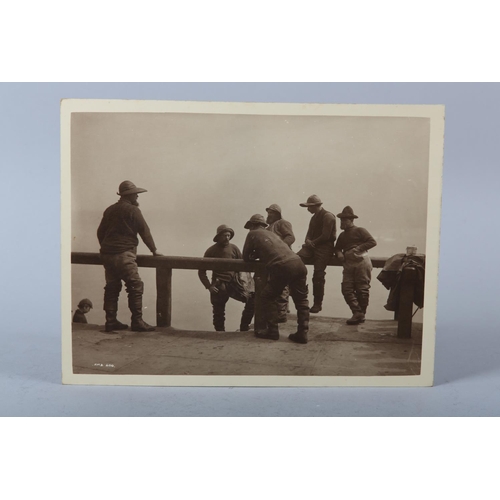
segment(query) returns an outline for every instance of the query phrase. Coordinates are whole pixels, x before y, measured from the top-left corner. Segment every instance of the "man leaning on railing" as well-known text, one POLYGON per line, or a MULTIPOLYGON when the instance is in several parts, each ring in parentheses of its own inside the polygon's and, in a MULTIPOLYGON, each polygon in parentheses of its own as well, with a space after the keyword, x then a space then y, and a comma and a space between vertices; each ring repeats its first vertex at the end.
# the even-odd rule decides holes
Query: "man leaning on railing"
POLYGON ((244 227, 249 230, 243 249, 243 258, 246 262, 258 260, 264 264, 270 276, 261 294, 263 314, 267 325, 266 330, 256 330, 255 336, 262 339, 279 340, 279 314, 277 301, 284 289, 288 284, 297 312, 297 332, 289 335, 291 341, 302 344, 306 344, 309 324, 309 310, 306 267, 299 256, 292 251, 289 246, 275 234, 265 229, 267 225, 262 215, 256 213, 246 223, 244 227))
POLYGON ((118 301, 123 280, 128 294, 128 303, 131 314, 131 327, 133 331, 144 332, 155 331, 154 327, 146 323, 142 318, 142 300, 144 284, 140 277, 136 260, 137 247, 139 242, 137 237, 138 233, 154 256, 162 256, 157 251, 154 241, 148 226, 139 208, 138 194, 148 191, 137 187, 131 181, 123 181, 119 187, 119 201, 106 209, 97 232, 98 239, 100 244, 100 257, 105 269, 105 277, 106 281, 104 297, 104 309, 106 316, 105 332, 112 333, 129 327, 117 320, 118 301))

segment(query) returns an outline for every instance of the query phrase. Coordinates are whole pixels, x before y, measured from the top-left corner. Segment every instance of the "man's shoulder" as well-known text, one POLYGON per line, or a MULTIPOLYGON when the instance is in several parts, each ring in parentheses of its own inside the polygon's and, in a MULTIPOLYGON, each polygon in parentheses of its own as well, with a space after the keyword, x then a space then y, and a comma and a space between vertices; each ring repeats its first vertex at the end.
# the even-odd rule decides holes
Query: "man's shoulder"
POLYGON ((215 254, 218 247, 217 243, 215 244, 210 246, 205 252, 204 257, 210 257, 214 255, 215 254))
POLYGON ((276 236, 272 231, 268 231, 266 227, 261 229, 254 229, 249 231, 247 237, 257 239, 262 239, 270 237, 276 237, 276 236))
POLYGON ((117 202, 110 205, 104 210, 104 214, 108 213, 116 209, 116 207, 118 204, 117 202))
POLYGON ((140 208, 129 203, 125 203, 119 201, 111 205, 105 210, 104 214, 117 211, 124 213, 141 213, 140 208))
POLYGON ((267 231, 257 230, 255 233, 254 238, 258 241, 263 242, 271 240, 271 241, 278 242, 282 242, 281 238, 275 232, 271 231, 267 231))
POLYGON ((140 214, 142 213, 139 207, 135 205, 129 204, 125 204, 127 208, 125 209, 130 213, 136 214, 140 214))
POLYGON ((361 231, 360 231, 363 236, 369 238, 373 238, 372 234, 365 228, 364 227, 360 227, 361 231))
POLYGON ((279 226, 291 227, 292 224, 288 221, 284 219, 281 219, 277 221, 276 224, 279 228, 279 226))

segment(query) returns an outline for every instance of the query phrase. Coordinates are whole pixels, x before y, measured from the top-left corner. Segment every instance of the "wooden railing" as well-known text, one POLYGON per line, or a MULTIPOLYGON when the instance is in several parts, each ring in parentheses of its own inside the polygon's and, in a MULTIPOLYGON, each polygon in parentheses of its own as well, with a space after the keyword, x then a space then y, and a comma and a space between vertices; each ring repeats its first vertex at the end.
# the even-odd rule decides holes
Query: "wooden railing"
MULTIPOLYGON (((255 273, 254 277, 256 290, 254 327, 258 329, 265 328, 260 303, 260 292, 265 285, 267 274, 264 264, 257 262, 246 262, 236 259, 222 259, 193 257, 137 255, 137 263, 139 267, 156 268, 156 280, 157 300, 156 304, 157 318, 157 327, 169 327, 172 323, 172 269, 235 271, 246 271, 255 273)), ((411 338, 413 299, 413 281, 415 277, 415 270, 408 266, 403 272, 402 277, 400 300, 397 317, 398 323, 398 338, 411 338)), ((99 253, 71 252, 71 264, 102 265, 99 253)), ((373 268, 383 268, 387 258, 381 257, 371 257, 373 268)), ((342 266, 341 262, 333 257, 328 265, 333 266, 342 266)), ((307 260, 305 264, 313 264, 307 260)))

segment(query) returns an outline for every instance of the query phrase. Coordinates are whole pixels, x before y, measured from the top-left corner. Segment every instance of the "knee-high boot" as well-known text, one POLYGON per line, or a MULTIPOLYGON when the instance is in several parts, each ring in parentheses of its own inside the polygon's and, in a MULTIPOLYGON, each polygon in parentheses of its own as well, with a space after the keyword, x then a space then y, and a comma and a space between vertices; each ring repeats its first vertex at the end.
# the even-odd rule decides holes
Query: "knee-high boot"
POLYGON ((312 283, 313 285, 313 293, 314 303, 310 310, 311 313, 319 313, 322 309, 322 304, 324 296, 325 280, 326 273, 323 271, 319 271, 315 270, 313 273, 312 283))
POLYGON ((358 299, 359 305, 361 309, 361 312, 366 315, 367 308, 369 304, 369 296, 366 294, 362 294, 357 296, 359 297, 358 299))
POLYGON ((297 323, 298 325, 297 332, 290 334, 288 338, 292 341, 296 343, 305 344, 308 342, 309 318, 309 309, 301 309, 297 311, 297 323))
POLYGON ((242 313, 240 325, 240 331, 249 331, 249 326, 253 318, 254 314, 254 295, 252 294, 247 300, 244 309, 242 313))
POLYGON ((142 300, 144 285, 142 281, 138 280, 132 280, 126 283, 128 295, 128 302, 132 317, 131 328, 133 331, 146 332, 153 331, 156 329, 142 320, 142 300))
POLYGON ((128 325, 122 323, 117 320, 118 302, 119 295, 122 287, 121 281, 108 282, 105 287, 104 300, 103 308, 105 312, 106 323, 105 324, 105 331, 109 333, 110 332, 127 329, 128 325))
POLYGON ((358 297, 355 288, 354 283, 350 282, 342 282, 342 292, 345 300, 351 310, 353 314, 351 318, 346 321, 347 324, 352 325, 356 325, 365 321, 365 316, 363 312, 362 313, 362 308, 358 300, 358 297))

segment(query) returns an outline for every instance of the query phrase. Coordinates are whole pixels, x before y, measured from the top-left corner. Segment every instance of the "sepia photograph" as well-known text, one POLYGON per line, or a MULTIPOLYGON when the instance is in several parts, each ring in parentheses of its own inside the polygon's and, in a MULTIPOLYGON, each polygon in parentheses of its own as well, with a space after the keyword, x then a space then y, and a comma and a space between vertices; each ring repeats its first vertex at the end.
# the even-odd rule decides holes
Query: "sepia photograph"
POLYGON ((428 386, 433 384, 444 125, 444 105, 362 105, 95 100, 69 99, 61 102, 63 384, 210 386, 428 386))

